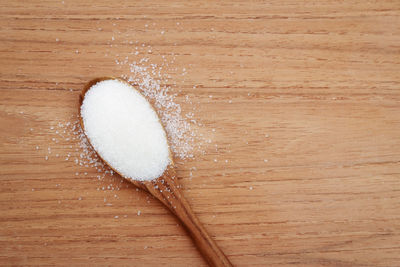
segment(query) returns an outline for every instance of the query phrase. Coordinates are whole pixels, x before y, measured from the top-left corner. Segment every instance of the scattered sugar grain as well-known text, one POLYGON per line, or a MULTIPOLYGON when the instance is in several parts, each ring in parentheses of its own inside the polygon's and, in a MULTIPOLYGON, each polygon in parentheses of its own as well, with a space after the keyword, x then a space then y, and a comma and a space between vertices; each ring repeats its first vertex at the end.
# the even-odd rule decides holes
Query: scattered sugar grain
MULTIPOLYGON (((164 65, 166 67, 173 63, 175 56, 173 52, 173 60, 170 62, 166 62, 166 57, 163 56, 164 62, 162 65, 152 64, 151 68, 140 66, 135 62, 129 63, 127 57, 122 64, 129 64, 132 75, 121 77, 138 85, 141 92, 148 98, 155 102, 155 106, 163 124, 167 132, 171 147, 175 157, 182 159, 193 158, 192 150, 195 146, 201 154, 206 153, 201 150, 201 141, 194 146, 193 141, 203 139, 203 133, 196 134, 191 127, 191 123, 201 127, 202 124, 193 119, 186 121, 182 114, 182 110, 179 104, 174 101, 175 95, 170 92, 170 87, 161 84, 164 83, 171 83, 167 80, 172 76, 166 73, 162 78, 160 71, 164 65)), ((64 149, 69 148, 68 156, 64 155, 66 160, 71 159, 77 166, 87 166, 95 168, 99 174, 97 178, 100 182, 105 176, 107 170, 110 170, 92 149, 80 126, 79 120, 79 116, 73 116, 70 121, 62 122, 58 123, 57 136, 71 144, 64 145, 64 149)), ((144 57, 140 62, 144 64, 150 59, 144 57)), ((47 154, 51 154, 51 149, 49 146, 47 154)), ((54 131, 54 125, 49 128, 54 131)), ((192 114, 187 118, 194 118, 192 114)), ((113 171, 108 173, 113 176, 113 171)), ((71 87, 69 91, 74 91, 71 87)), ((134 43, 138 44, 137 39, 134 43)), ((134 49, 138 50, 138 46, 134 49)), ((48 156, 44 159, 48 160, 48 156)), ((188 101, 186 96, 186 103, 188 101)))

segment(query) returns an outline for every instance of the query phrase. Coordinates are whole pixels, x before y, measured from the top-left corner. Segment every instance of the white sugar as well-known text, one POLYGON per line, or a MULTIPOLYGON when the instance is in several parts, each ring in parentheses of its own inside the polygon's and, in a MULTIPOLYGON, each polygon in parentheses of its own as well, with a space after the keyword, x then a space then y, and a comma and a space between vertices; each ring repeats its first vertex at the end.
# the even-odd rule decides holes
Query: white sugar
POLYGON ((157 178, 163 173, 170 162, 168 145, 166 135, 157 115, 147 100, 137 91, 132 87, 118 80, 107 80, 94 84, 86 94, 81 109, 81 113, 83 120, 86 135, 89 137, 91 143, 100 156, 116 170, 124 176, 136 180, 149 180, 157 178))

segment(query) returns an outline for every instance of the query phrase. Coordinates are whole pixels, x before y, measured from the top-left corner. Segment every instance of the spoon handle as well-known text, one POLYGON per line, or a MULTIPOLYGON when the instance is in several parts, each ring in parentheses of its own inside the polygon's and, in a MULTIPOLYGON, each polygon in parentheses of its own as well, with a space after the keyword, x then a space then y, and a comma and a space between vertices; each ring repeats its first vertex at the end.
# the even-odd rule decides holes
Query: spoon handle
POLYGON ((178 217, 190 235, 201 253, 210 266, 232 266, 232 264, 215 242, 209 235, 191 209, 190 206, 182 194, 177 183, 175 182, 174 171, 169 168, 164 175, 154 181, 145 184, 146 189, 166 206, 170 209, 170 211, 178 217), (168 175, 168 172, 172 173, 174 175, 168 175))

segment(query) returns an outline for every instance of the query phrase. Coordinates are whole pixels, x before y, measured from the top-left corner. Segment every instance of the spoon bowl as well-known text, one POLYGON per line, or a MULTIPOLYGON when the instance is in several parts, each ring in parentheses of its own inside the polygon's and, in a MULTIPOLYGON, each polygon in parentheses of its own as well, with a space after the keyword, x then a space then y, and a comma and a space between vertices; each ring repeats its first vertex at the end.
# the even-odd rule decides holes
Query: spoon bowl
MULTIPOLYGON (((169 158, 170 162, 161 176, 155 179, 142 181, 130 179, 126 179, 137 187, 147 192, 156 198, 169 209, 171 213, 175 215, 180 221, 191 237, 198 249, 210 266, 232 266, 232 264, 208 233, 195 215, 191 209, 189 204, 183 196, 181 192, 178 180, 176 174, 172 154, 169 148, 169 158)), ((82 118, 80 106, 82 106, 86 93, 89 91, 91 87, 99 82, 107 80, 118 80, 130 86, 132 90, 136 90, 135 88, 125 81, 121 79, 113 77, 100 77, 90 81, 84 86, 79 99, 80 103, 79 107, 80 121, 81 126, 90 144, 94 147, 91 142, 90 138, 86 135, 84 122, 82 118)), ((112 169, 123 177, 116 169, 97 153, 100 158, 112 169)))

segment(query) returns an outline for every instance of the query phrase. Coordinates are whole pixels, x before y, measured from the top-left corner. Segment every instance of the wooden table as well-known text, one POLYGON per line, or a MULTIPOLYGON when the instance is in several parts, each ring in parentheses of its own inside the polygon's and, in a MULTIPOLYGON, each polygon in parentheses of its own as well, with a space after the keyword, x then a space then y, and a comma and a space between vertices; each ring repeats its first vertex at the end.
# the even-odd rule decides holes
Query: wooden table
POLYGON ((163 56, 172 64, 161 71, 172 76, 169 84, 183 113, 192 112, 199 123, 195 131, 206 139, 195 153, 195 160, 177 160, 177 170, 185 195, 202 222, 236 266, 400 266, 400 1, 300 1, 240 2, 102 1, 0 1, 0 18, 0 145, 0 265, 175 266, 204 266, 205 263, 176 219, 157 202, 115 176, 108 175, 99 181, 95 169, 77 165, 63 158, 76 141, 52 142, 58 122, 71 120, 77 113, 79 92, 85 83, 94 77, 130 75, 129 65, 114 62, 129 56, 130 61, 148 57, 148 64, 160 63, 163 56), (120 184, 120 191, 107 189, 120 184), (49 146, 53 152, 45 161, 49 146))

